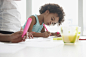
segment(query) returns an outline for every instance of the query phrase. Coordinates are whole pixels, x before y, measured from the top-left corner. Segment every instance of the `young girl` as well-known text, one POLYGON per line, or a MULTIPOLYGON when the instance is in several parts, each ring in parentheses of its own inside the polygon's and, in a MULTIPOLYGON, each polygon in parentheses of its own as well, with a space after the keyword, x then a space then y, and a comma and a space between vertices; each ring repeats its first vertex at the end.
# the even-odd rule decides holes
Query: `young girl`
MULTIPOLYGON (((32 18, 32 22, 28 30, 29 32, 33 31, 36 32, 32 35, 35 37, 49 37, 50 35, 53 36, 62 36, 60 34, 54 33, 50 33, 49 31, 45 31, 45 28, 43 27, 43 23, 47 25, 51 25, 51 24, 55 25, 57 23, 60 25, 64 20, 64 13, 62 7, 61 7, 57 4, 52 4, 48 3, 50 4, 46 4, 42 6, 41 7, 39 11, 40 13, 40 15, 33 15, 29 17, 32 18)), ((25 24, 23 27, 24 29, 25 24)))

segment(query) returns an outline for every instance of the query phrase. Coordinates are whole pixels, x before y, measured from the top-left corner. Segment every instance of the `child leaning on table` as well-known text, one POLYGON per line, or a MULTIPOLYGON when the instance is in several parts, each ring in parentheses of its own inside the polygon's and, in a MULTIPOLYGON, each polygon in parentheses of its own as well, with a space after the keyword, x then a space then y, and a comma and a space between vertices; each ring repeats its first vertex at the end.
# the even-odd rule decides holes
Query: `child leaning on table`
MULTIPOLYGON (((58 4, 54 4, 48 3, 50 4, 46 4, 42 6, 41 7, 39 11, 40 13, 40 15, 36 15, 36 14, 29 17, 32 18, 32 22, 28 30, 28 32, 30 32, 34 31, 35 33, 32 35, 35 37, 49 37, 50 35, 53 36, 61 36, 60 33, 58 35, 57 32, 53 33, 48 32, 50 31, 45 31, 45 28, 43 27, 43 23, 47 25, 51 25, 51 24, 55 25, 57 22, 59 25, 64 21, 64 17, 65 15, 63 11, 62 6, 61 8, 58 4)), ((25 26, 24 24, 23 29, 25 26)))

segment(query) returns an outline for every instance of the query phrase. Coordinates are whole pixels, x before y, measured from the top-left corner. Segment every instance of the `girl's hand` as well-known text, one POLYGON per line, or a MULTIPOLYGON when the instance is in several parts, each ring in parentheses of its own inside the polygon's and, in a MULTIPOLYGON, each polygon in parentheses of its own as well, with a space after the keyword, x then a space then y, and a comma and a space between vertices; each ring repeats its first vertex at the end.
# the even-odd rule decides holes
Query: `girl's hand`
POLYGON ((58 35, 57 32, 56 33, 55 31, 54 36, 61 37, 61 36, 60 32, 58 35))
POLYGON ((51 33, 47 31, 43 33, 43 37, 45 38, 49 37, 51 33))

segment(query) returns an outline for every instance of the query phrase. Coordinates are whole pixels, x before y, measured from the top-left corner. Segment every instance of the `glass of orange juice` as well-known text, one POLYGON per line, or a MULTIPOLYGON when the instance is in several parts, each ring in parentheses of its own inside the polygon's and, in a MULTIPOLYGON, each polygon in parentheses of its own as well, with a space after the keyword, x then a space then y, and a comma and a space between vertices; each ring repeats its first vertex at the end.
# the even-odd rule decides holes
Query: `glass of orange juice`
POLYGON ((75 30, 78 28, 71 26, 65 26, 61 28, 62 32, 62 39, 64 43, 75 43, 78 31, 79 30, 75 30))

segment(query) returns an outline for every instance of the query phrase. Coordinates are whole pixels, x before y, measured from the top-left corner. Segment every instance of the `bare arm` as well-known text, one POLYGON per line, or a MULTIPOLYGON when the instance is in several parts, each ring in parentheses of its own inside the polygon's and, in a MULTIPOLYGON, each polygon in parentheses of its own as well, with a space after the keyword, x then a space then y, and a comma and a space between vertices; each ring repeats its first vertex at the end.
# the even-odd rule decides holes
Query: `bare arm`
POLYGON ((12 35, 8 34, 1 34, 0 32, 0 41, 6 41, 6 42, 10 41, 10 36, 12 35))
POLYGON ((35 37, 44 37, 44 33, 36 33, 36 32, 32 35, 35 37))
POLYGON ((41 33, 45 32, 45 30, 44 25, 41 31, 41 33))
POLYGON ((22 35, 23 31, 19 31, 11 34, 1 34, 0 32, 0 41, 5 42, 9 42, 16 43, 20 42, 25 41, 26 37, 24 38, 22 38, 22 35))
POLYGON ((60 32, 58 35, 57 32, 53 33, 51 33, 51 36, 54 36, 61 37, 61 36, 60 32))
MULTIPOLYGON (((46 33, 44 27, 41 32, 42 33, 36 33, 36 32, 32 35, 35 37, 46 37, 44 38, 49 37, 50 33, 51 32, 46 31, 46 33)), ((34 16, 29 17, 32 18, 32 21, 28 30, 28 32, 32 32, 32 29, 35 24, 36 24, 36 20, 34 16)))
MULTIPOLYGON (((35 17, 33 16, 29 17, 32 18, 32 21, 28 30, 28 32, 32 32, 32 29, 33 27, 36 23, 35 17)), ((32 35, 35 37, 43 37, 43 33, 36 33, 36 32, 32 35)))

